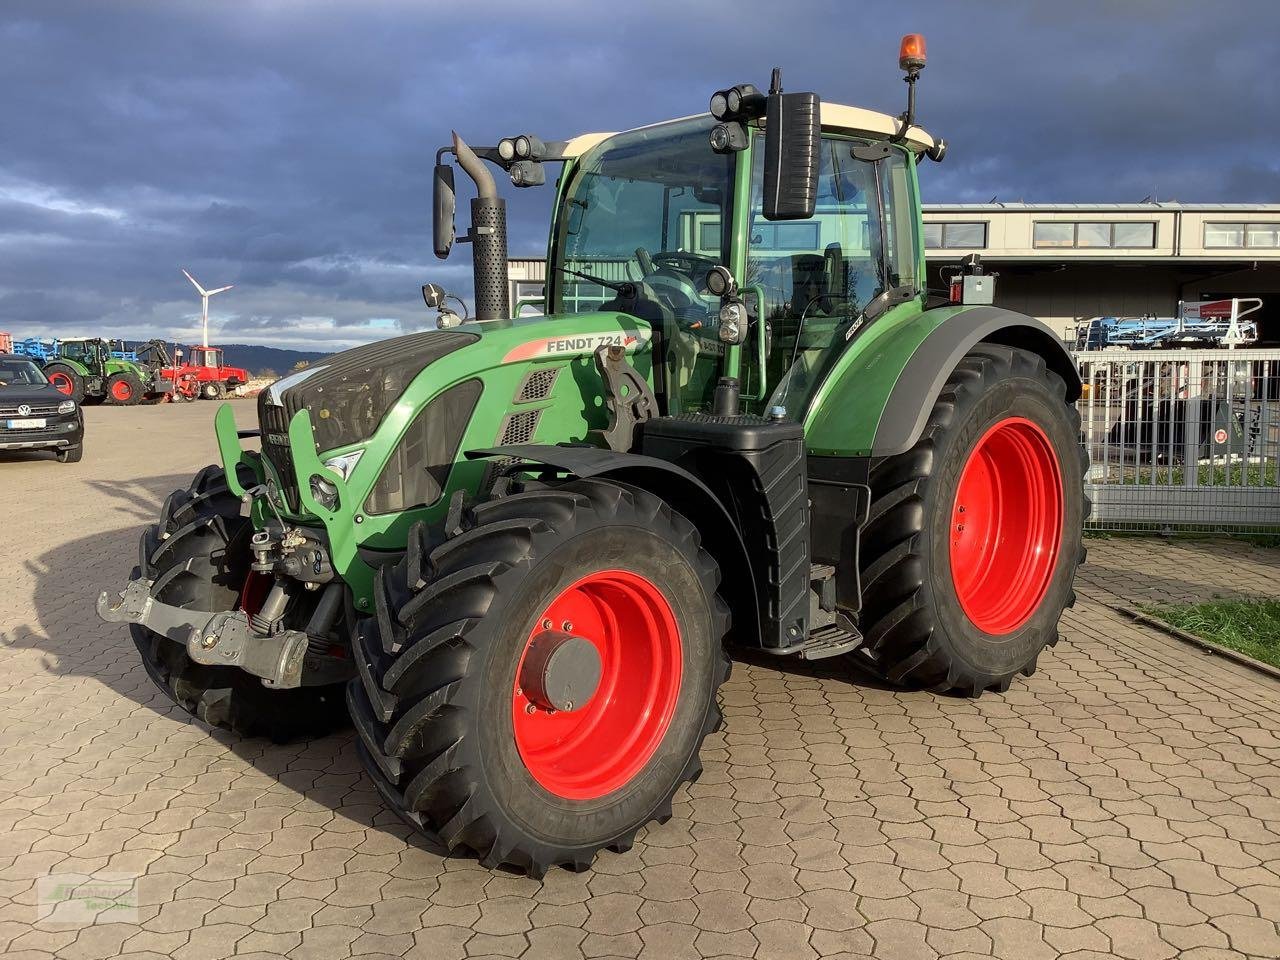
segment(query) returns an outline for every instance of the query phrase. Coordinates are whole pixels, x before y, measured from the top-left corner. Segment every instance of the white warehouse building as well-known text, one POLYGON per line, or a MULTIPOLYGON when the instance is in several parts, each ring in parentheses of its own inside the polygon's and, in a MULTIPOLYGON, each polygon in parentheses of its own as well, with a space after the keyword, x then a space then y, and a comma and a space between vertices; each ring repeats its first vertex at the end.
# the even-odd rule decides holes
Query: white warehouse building
MULTIPOLYGON (((980 254, 988 271, 997 273, 996 304, 1042 319, 1066 341, 1074 340, 1076 323, 1097 316, 1174 316, 1179 302, 1258 296, 1264 303, 1257 317, 1262 343, 1280 344, 1280 204, 1185 204, 1174 202, 1147 202, 1132 204, 993 203, 925 205, 923 214, 930 289, 945 291, 940 272, 971 252, 980 254)), ((539 258, 514 258, 510 264, 512 305, 542 296, 546 264, 539 258)))
POLYGON ((1040 319, 1069 341, 1078 322, 1097 316, 1174 316, 1179 302, 1258 296, 1264 303, 1258 317, 1262 341, 1280 344, 1280 204, 1182 204, 1171 201, 1131 204, 1050 204, 1010 203, 925 205, 923 217, 931 288, 944 286, 938 272, 971 252, 980 254, 989 271, 997 272, 996 303, 1040 319))

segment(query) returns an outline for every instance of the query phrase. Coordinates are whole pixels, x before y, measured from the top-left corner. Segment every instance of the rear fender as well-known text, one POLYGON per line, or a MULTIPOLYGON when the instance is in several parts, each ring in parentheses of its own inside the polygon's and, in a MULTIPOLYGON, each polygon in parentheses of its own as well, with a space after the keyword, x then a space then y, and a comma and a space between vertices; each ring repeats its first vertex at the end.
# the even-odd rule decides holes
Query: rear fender
POLYGON ((1048 327, 1037 320, 999 307, 984 306, 958 311, 955 316, 936 328, 911 355, 891 391, 877 427, 871 453, 873 457, 896 455, 909 450, 921 436, 934 403, 947 379, 967 353, 979 343, 991 343, 1024 349, 1043 357, 1048 367, 1065 382, 1067 403, 1074 402, 1081 394, 1081 382, 1076 365, 1058 337, 1048 327))
POLYGON ((1065 383, 1068 403, 1080 396, 1080 379, 1072 358, 1053 331, 1035 319, 999 307, 946 306, 922 311, 917 301, 898 306, 863 330, 849 345, 820 389, 805 415, 806 443, 811 455, 861 458, 890 456, 909 450, 920 437, 932 406, 946 380, 967 352, 980 343, 995 343, 1029 350, 1045 358, 1046 363, 1065 383))
POLYGON ((760 626, 751 565, 737 527, 721 502, 705 484, 690 472, 661 459, 591 447, 568 447, 541 445, 512 445, 466 452, 468 458, 512 457, 530 463, 547 465, 575 477, 607 479, 644 489, 658 496, 698 528, 703 546, 718 562, 721 574, 720 592, 730 607, 732 615, 731 635, 739 645, 756 646, 760 644, 760 626))

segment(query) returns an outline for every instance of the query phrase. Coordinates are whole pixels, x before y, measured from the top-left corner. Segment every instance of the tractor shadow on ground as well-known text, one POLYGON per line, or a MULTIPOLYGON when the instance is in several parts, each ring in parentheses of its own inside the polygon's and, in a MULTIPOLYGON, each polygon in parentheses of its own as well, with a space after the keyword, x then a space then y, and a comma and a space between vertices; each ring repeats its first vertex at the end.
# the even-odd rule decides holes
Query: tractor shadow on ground
POLYGON ((138 540, 144 525, 156 517, 165 495, 189 482, 186 474, 120 484, 88 481, 102 493, 110 495, 127 518, 136 514, 139 522, 56 545, 41 553, 34 550, 22 564, 34 585, 29 619, 0 632, 0 646, 9 651, 36 651, 47 674, 69 680, 90 679, 112 691, 118 698, 179 724, 185 724, 220 743, 247 766, 276 779, 298 795, 368 829, 392 833, 410 845, 442 858, 450 856, 443 846, 405 824, 386 807, 357 761, 354 732, 348 728, 327 736, 281 744, 210 728, 172 703, 147 675, 126 626, 100 622, 95 607, 99 591, 117 592, 123 588, 136 561, 138 540))

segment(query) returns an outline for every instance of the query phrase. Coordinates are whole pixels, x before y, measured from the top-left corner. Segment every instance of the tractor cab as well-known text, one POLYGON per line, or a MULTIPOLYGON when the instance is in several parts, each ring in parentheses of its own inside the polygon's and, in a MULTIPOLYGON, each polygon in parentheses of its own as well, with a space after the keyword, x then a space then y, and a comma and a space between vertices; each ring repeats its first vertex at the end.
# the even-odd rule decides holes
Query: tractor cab
POLYGON ((223 352, 221 348, 204 346, 191 346, 189 350, 189 364, 192 366, 208 368, 219 368, 223 366, 223 352))
POLYGON ((100 374, 104 370, 109 353, 106 343, 100 339, 74 339, 60 341, 59 353, 62 358, 80 363, 89 370, 100 374))
POLYGON ((923 264, 915 217, 916 187, 910 152, 933 146, 931 138, 914 127, 912 142, 886 143, 888 119, 849 107, 822 104, 812 182, 814 207, 810 216, 771 220, 765 207, 767 149, 765 131, 750 129, 740 151, 715 154, 707 144, 725 124, 713 116, 697 117, 614 135, 574 162, 559 200, 548 281, 549 310, 554 316, 622 309, 662 328, 665 368, 665 405, 669 411, 710 409, 720 376, 737 377, 745 410, 759 414, 778 405, 799 416, 849 335, 891 306, 923 297, 923 264), (634 297, 619 296, 618 284, 634 285, 634 297))

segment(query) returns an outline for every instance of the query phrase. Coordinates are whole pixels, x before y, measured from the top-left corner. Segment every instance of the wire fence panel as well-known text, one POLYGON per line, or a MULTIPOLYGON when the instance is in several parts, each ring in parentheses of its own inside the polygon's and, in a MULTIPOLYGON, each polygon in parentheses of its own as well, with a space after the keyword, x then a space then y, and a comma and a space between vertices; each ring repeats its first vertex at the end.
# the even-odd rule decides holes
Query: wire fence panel
POLYGON ((1087 527, 1094 530, 1161 531, 1188 530, 1245 533, 1275 532, 1280 526, 1280 350, 1247 349, 1187 350, 1142 350, 1108 349, 1075 352, 1084 385, 1079 405, 1083 438, 1091 460, 1085 488, 1094 505, 1087 527))

